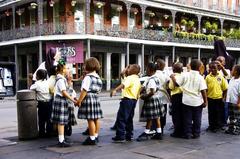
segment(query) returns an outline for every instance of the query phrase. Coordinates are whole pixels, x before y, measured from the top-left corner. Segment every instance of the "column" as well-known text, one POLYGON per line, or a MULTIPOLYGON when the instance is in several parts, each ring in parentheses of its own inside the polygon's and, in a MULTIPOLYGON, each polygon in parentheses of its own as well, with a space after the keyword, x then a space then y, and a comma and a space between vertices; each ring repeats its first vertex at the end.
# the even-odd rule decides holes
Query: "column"
POLYGON ((90 44, 90 39, 87 39, 87 46, 86 59, 91 57, 91 44, 90 46, 91 42, 90 44))
POLYGON ((223 36, 223 27, 224 19, 220 19, 221 31, 221 36, 223 36))
POLYGON ((196 16, 198 17, 198 32, 200 35, 201 31, 201 20, 202 16, 200 15, 196 16))
POLYGON ((15 6, 12 6, 12 16, 13 20, 12 18, 13 22, 12 20, 13 28, 14 30, 16 27, 16 20, 15 15, 16 11, 15 10, 15 6))
POLYGON ((111 88, 111 53, 105 53, 104 56, 105 61, 104 64, 104 77, 106 80, 106 89, 108 92, 111 88))
POLYGON ((240 64, 240 57, 238 57, 237 64, 240 64))
POLYGON ((39 56, 38 65, 39 65, 43 62, 42 49, 42 41, 39 41, 39 56))
POLYGON ((137 63, 141 68, 142 66, 142 55, 141 54, 137 54, 137 63))
POLYGON ((90 33, 90 25, 91 27, 90 22, 90 8, 91 0, 85 0, 85 33, 88 34, 90 33))
POLYGON ((129 65, 129 61, 130 55, 129 56, 130 52, 129 54, 130 50, 130 45, 128 41, 127 44, 127 53, 126 54, 127 58, 126 56, 127 62, 126 60, 126 65, 129 65))
POLYGON ((144 72, 144 66, 145 68, 144 64, 145 66, 144 60, 145 62, 144 58, 145 52, 145 46, 146 45, 142 44, 142 48, 141 55, 142 56, 141 61, 142 59, 141 64, 142 62, 141 71, 142 75, 144 72))
POLYGON ((179 62, 180 61, 180 57, 178 55, 176 58, 176 62, 179 62))
POLYGON ((169 67, 169 56, 165 56, 165 67, 169 67))
POLYGON ((172 51, 172 62, 174 65, 175 61, 175 46, 173 46, 172 51))
POLYGON ((43 0, 37 0, 38 6, 38 22, 39 30, 38 28, 39 31, 39 35, 41 35, 41 27, 43 24, 43 0))
POLYGON ((16 86, 16 93, 18 91, 19 85, 19 79, 18 81, 19 73, 18 58, 17 48, 17 44, 14 44, 14 51, 15 61, 15 65, 16 69, 15 67, 16 71, 15 69, 16 75, 16 80, 15 78, 16 82, 15 80, 16 86))
POLYGON ((120 54, 119 58, 120 56, 120 61, 119 72, 122 72, 126 66, 126 62, 125 57, 126 59, 126 54, 120 54))
POLYGON ((190 64, 192 59, 192 57, 188 57, 188 64, 190 64))
POLYGON ((201 48, 198 48, 198 60, 201 60, 201 48))
POLYGON ((129 31, 130 26, 129 28, 130 15, 130 12, 132 3, 129 2, 125 2, 127 11, 127 29, 129 33, 130 29, 129 31))
POLYGON ((174 34, 176 25, 175 23, 176 11, 171 11, 172 15, 172 31, 174 34))

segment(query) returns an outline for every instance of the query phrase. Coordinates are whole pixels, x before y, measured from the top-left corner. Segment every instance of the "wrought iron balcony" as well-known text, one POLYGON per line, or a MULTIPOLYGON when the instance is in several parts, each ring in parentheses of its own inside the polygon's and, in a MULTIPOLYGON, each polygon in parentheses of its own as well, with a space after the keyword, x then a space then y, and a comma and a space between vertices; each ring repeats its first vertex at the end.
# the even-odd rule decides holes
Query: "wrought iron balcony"
MULTIPOLYGON (((206 38, 197 38, 193 36, 189 35, 184 37, 182 36, 177 36, 171 32, 164 31, 160 30, 142 29, 134 28, 129 29, 125 27, 121 27, 118 25, 111 26, 101 26, 92 28, 91 34, 94 35, 113 37, 126 38, 132 39, 147 40, 155 41, 170 42, 188 44, 192 44, 209 46, 213 46, 213 41, 206 38)), ((11 30, 0 31, 0 42, 13 40, 17 39, 28 38, 37 36, 60 35, 74 34, 79 35, 85 35, 85 23, 74 23, 76 24, 65 23, 55 24, 51 23, 47 23, 40 26, 37 25, 33 26, 28 26, 11 30)), ((231 47, 240 48, 240 40, 236 39, 230 39, 226 38, 225 43, 227 47, 231 47)))

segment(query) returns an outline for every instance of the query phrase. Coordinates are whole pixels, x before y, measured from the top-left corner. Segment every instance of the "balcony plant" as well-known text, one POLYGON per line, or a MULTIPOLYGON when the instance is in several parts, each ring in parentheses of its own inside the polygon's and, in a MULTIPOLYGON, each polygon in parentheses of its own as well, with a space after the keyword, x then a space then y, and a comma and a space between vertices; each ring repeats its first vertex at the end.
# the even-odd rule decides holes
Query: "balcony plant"
POLYGON ((212 30, 212 24, 208 21, 206 21, 204 25, 204 29, 205 27, 208 33, 212 30))
POLYGON ((215 33, 218 29, 218 25, 215 21, 213 24, 212 22, 212 28, 211 26, 212 32, 213 33, 215 33))
POLYGON ((189 20, 187 23, 188 31, 192 32, 193 30, 193 26, 194 28, 195 22, 193 20, 189 20))
POLYGON ((187 24, 188 23, 186 19, 182 19, 181 21, 181 25, 186 26, 187 24))

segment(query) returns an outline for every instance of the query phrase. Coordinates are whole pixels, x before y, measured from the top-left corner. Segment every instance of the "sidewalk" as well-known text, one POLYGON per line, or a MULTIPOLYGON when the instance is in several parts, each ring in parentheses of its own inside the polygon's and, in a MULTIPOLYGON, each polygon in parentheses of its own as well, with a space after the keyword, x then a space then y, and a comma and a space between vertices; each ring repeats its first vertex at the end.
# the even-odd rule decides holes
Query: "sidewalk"
MULTIPOLYGON (((119 102, 118 100, 106 100, 101 102, 104 113, 104 118, 101 120, 100 141, 97 146, 84 146, 80 144, 85 140, 86 136, 82 136, 81 132, 85 130, 87 125, 86 121, 78 120, 78 125, 73 127, 73 135, 69 138, 73 143, 72 147, 68 148, 56 148, 57 138, 43 139, 38 139, 27 141, 19 141, 17 135, 15 119, 10 121, 4 120, 1 113, 1 125, 5 124, 6 131, 0 130, 1 136, 9 136, 0 140, 0 159, 79 159, 155 159, 230 159, 239 159, 240 136, 234 136, 222 133, 223 132, 213 133, 207 132, 204 130, 208 127, 207 116, 207 110, 204 108, 203 116, 201 137, 198 139, 189 139, 191 140, 173 138, 169 136, 172 130, 168 129, 172 126, 170 115, 167 119, 167 124, 165 128, 165 133, 162 141, 155 141, 151 140, 144 142, 140 142, 134 141, 121 144, 112 143, 111 139, 115 134, 115 132, 109 129, 114 123, 119 102)), ((138 122, 138 108, 136 108, 134 122, 134 139, 143 132, 145 123, 138 122)), ((12 112, 16 111, 14 106, 9 107, 5 106, 0 111, 12 112), (9 108, 6 111, 5 108, 9 108)), ((7 113, 6 116, 10 116, 7 113)))

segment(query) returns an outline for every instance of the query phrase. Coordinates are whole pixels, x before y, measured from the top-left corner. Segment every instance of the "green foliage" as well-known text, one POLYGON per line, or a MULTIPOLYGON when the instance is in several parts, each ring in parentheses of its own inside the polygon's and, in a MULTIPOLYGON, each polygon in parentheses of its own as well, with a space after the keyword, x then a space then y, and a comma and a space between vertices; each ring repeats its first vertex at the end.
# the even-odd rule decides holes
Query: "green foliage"
POLYGON ((218 24, 215 22, 213 22, 212 25, 212 30, 213 30, 217 31, 218 29, 218 24))
POLYGON ((187 23, 188 23, 186 19, 182 19, 181 22, 182 25, 187 25, 187 23))
POLYGON ((195 22, 193 20, 189 20, 187 24, 188 27, 192 28, 195 24, 195 22))
POLYGON ((207 30, 211 30, 212 28, 212 24, 208 21, 206 21, 204 25, 204 26, 207 30))

